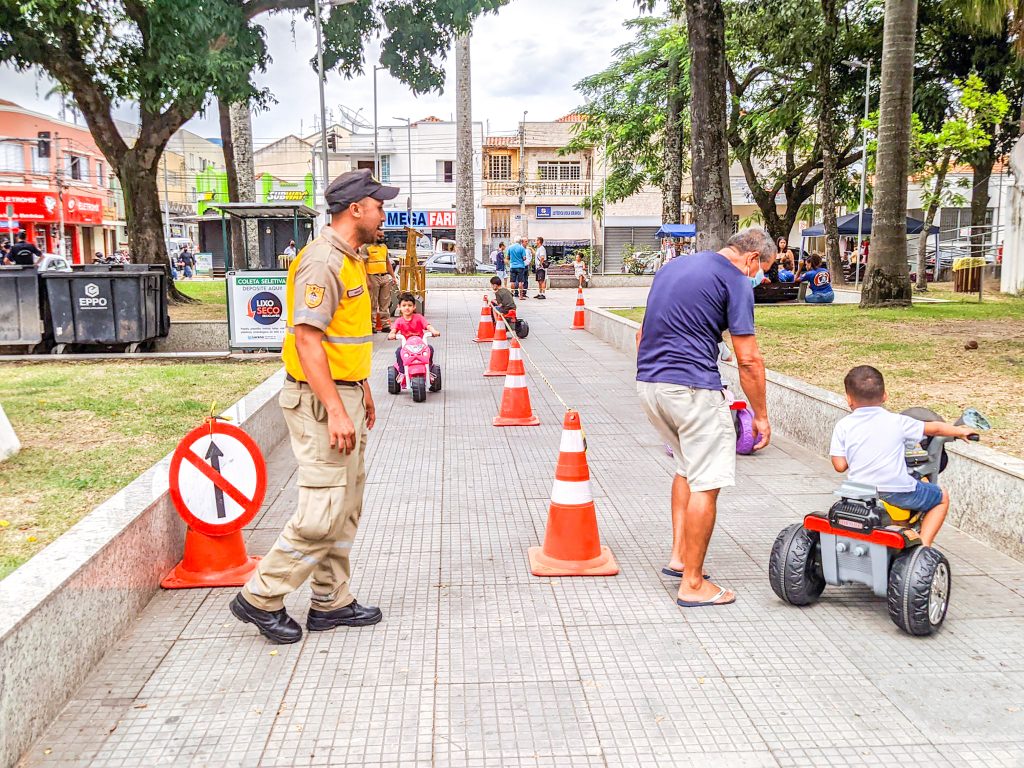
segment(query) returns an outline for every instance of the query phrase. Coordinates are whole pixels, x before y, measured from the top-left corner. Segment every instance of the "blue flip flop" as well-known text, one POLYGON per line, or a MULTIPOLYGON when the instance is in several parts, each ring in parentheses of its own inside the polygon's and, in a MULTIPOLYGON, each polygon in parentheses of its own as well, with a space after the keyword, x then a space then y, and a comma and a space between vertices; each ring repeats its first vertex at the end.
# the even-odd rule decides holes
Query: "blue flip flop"
POLYGON ((736 599, 735 594, 732 599, 724 602, 718 602, 729 590, 721 586, 718 592, 710 599, 706 601, 686 601, 676 598, 677 605, 688 608, 693 607, 699 607, 722 606, 735 603, 736 599))
MULTIPOLYGON (((675 578, 682 578, 684 572, 667 567, 662 567, 661 572, 663 574, 675 578)), ((710 578, 708 574, 704 572, 703 576, 706 580, 710 578)))

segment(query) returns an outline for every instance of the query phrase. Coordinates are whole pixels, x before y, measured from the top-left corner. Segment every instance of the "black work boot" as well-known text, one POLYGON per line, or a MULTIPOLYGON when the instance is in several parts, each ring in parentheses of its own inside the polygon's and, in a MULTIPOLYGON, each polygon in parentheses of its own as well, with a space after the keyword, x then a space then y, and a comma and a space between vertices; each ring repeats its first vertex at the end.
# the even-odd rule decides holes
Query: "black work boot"
POLYGON ((291 644, 299 641, 302 636, 302 630, 298 623, 289 616, 284 608, 274 611, 266 611, 253 606, 239 593, 231 602, 229 606, 231 613, 241 622, 254 624, 263 635, 274 644, 291 644))
POLYGON ((325 631, 341 626, 361 627, 376 624, 382 620, 382 612, 379 608, 370 606, 362 606, 354 601, 348 605, 334 610, 322 611, 311 608, 308 614, 306 625, 308 631, 325 631))

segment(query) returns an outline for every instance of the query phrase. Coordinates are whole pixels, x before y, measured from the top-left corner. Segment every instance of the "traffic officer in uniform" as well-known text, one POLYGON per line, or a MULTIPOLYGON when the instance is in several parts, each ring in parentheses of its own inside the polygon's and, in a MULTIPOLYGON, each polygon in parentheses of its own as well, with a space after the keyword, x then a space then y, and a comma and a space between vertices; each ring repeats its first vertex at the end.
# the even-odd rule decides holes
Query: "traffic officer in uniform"
POLYGON ((282 356, 288 374, 279 398, 298 465, 299 496, 297 509, 242 591, 231 601, 230 610, 241 621, 254 624, 272 643, 294 643, 302 638, 301 627, 284 611, 284 598, 311 577, 312 603, 306 623, 307 631, 324 631, 340 626, 367 626, 382 620, 380 608, 360 605, 350 591, 350 553, 362 509, 365 474, 364 457, 368 430, 374 426, 375 412, 369 384, 372 349, 371 315, 365 258, 358 253, 361 246, 373 242, 385 218, 382 202, 396 197, 400 189, 381 185, 367 169, 345 173, 332 182, 325 195, 332 221, 317 238, 302 249, 289 268, 287 280, 287 331, 282 356))
POLYGON ((390 315, 392 286, 395 280, 394 269, 389 258, 388 250, 381 231, 374 244, 364 247, 367 254, 367 269, 372 311, 372 318, 374 333, 381 329, 385 332, 390 332, 390 315))

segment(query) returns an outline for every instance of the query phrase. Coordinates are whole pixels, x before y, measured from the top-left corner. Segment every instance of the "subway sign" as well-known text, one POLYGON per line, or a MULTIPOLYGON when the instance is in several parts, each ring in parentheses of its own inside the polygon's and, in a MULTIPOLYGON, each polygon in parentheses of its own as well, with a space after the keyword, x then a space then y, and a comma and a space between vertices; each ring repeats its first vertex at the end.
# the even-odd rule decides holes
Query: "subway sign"
POLYGON ((409 226, 420 229, 437 228, 452 229, 456 227, 456 212, 452 210, 426 210, 412 211, 412 221, 410 225, 408 212, 404 210, 386 210, 386 220, 384 225, 385 229, 399 229, 409 226))

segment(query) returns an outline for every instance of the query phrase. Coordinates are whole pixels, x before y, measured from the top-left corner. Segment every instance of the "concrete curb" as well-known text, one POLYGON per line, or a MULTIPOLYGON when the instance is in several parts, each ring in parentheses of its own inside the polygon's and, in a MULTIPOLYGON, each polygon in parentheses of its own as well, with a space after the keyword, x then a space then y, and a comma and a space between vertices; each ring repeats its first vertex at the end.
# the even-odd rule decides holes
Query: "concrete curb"
MULTIPOLYGON (((954 525, 996 549, 1015 558, 1024 559, 1024 461, 980 445, 949 445, 948 451, 955 455, 940 481, 953 498, 949 518, 954 525)), ((833 425, 849 412, 845 399, 837 394, 771 370, 767 374, 767 400, 773 431, 823 456, 827 457, 833 425)), ((632 359, 636 359, 635 336, 639 324, 601 308, 587 306, 585 317, 586 329, 632 359)), ((734 363, 721 363, 723 378, 732 387, 739 391, 739 375, 734 363)))
MULTIPOLYGON (((160 580, 182 556, 185 528, 168 495, 169 454, 96 509, 0 583, 0 766, 12 766, 42 732, 108 649, 116 643, 158 590, 160 580)), ((267 455, 286 434, 276 397, 284 378, 283 370, 276 373, 223 413, 245 429, 267 455)))

